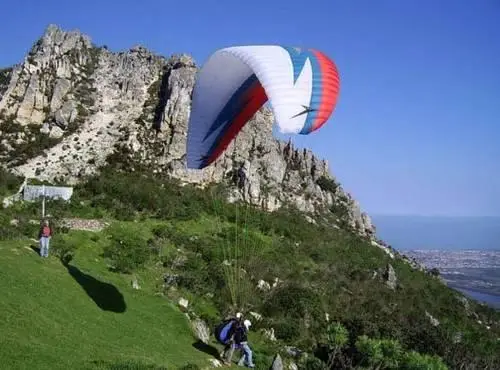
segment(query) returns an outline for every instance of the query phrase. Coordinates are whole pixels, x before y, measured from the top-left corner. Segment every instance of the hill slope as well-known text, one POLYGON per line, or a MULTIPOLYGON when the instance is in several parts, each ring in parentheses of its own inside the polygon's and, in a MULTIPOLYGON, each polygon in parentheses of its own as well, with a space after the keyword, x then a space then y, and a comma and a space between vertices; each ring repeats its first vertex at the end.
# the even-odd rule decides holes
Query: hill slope
MULTIPOLYGON (((87 179, 76 187, 71 203, 47 202, 47 208, 53 219, 57 235, 53 241, 54 253, 74 255, 72 263, 82 271, 111 282, 122 291, 128 303, 132 296, 146 300, 143 294, 164 296, 135 311, 129 322, 120 322, 123 332, 143 337, 147 325, 157 325, 150 315, 157 316, 166 301, 177 303, 181 297, 187 299, 190 315, 201 319, 212 327, 228 314, 240 310, 254 321, 251 338, 258 365, 266 367, 275 353, 288 354, 287 346, 293 346, 325 360, 324 353, 328 348, 328 331, 331 324, 340 323, 347 331, 346 341, 337 351, 336 366, 348 363, 358 366, 378 359, 378 355, 358 343, 364 334, 377 340, 388 339, 396 340, 404 351, 413 351, 442 357, 451 368, 498 368, 500 363, 500 315, 447 287, 437 276, 413 268, 399 255, 391 255, 351 231, 331 227, 327 224, 311 224, 293 207, 267 213, 243 204, 228 204, 223 201, 225 189, 219 185, 202 190, 187 185, 181 186, 173 178, 153 176, 147 172, 125 172, 113 167, 103 168, 100 175, 87 179), (98 234, 68 232, 61 219, 67 217, 95 218, 111 224, 98 234), (137 277, 142 287, 141 292, 127 295, 132 274, 137 277), (139 318, 145 327, 135 326, 139 318)), ((0 214, 0 239, 13 240, 36 234, 37 226, 29 222, 40 214, 36 203, 23 203, 3 210, 0 214)), ((32 307, 40 306, 37 295, 24 296, 24 289, 14 289, 17 270, 8 281, 13 292, 12 299, 32 307)), ((33 269, 31 265, 45 263, 36 259, 27 264, 20 258, 15 269, 21 271, 33 269)), ((16 332, 23 322, 4 323, 8 332, 16 332)), ((178 327, 178 337, 188 346, 186 327, 178 327)), ((71 280, 61 265, 54 262, 54 267, 70 284, 71 280)), ((131 343, 125 335, 116 344, 125 350, 131 343)), ((107 313, 100 314, 115 324, 117 319, 107 313)), ((381 368, 397 368, 401 362, 393 363, 381 368)), ((167 330, 173 323, 164 322, 167 330)), ((177 320, 173 312, 169 320, 177 320)), ((158 347, 152 345, 153 356, 158 347)), ((53 310, 61 310, 56 303, 53 310)))
MULTIPOLYGON (((103 264, 94 262, 101 259, 97 249, 92 247, 93 242, 83 245, 76 261, 67 267, 63 266, 57 258, 41 259, 32 249, 28 240, 0 242, 0 288, 2 295, 0 302, 1 321, 0 356, 1 367, 11 369, 85 369, 94 368, 109 369, 132 364, 145 366, 153 364, 158 367, 181 367, 189 363, 208 365, 208 355, 193 348, 193 343, 197 340, 191 334, 188 321, 182 313, 166 300, 146 292, 133 290, 129 281, 118 275, 108 272, 103 264)), ((74 237, 80 240, 89 240, 89 233, 82 232, 74 237)))

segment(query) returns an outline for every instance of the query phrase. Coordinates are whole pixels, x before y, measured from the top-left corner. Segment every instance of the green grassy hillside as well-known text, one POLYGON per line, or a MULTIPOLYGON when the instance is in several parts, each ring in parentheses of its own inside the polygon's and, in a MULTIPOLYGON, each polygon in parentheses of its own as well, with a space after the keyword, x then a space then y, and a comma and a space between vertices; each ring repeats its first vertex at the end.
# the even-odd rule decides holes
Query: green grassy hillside
MULTIPOLYGON (((221 186, 198 190, 190 186, 181 187, 172 179, 153 177, 138 171, 132 174, 109 169, 76 187, 72 203, 50 202, 47 207, 56 229, 52 251, 62 257, 72 256, 69 269, 56 259, 43 260, 27 248, 26 237, 36 235, 37 225, 30 224, 30 219, 37 219, 39 209, 36 204, 19 204, 1 211, 1 284, 8 297, 0 306, 2 332, 9 333, 0 348, 0 359, 20 364, 48 364, 59 361, 62 367, 91 363, 110 364, 128 361, 159 366, 181 366, 189 362, 201 365, 211 356, 194 348, 187 320, 173 305, 182 297, 188 299, 190 311, 213 327, 222 317, 236 310, 259 313, 263 319, 253 321, 251 341, 259 368, 266 368, 277 351, 289 360, 285 346, 295 346, 312 355, 293 359, 300 367, 317 368, 329 364, 334 367, 394 368, 421 368, 415 364, 433 363, 422 368, 440 368, 436 358, 418 355, 440 356, 451 369, 463 366, 500 369, 500 317, 494 311, 473 302, 463 301, 463 296, 447 287, 437 278, 416 270, 348 231, 308 222, 291 207, 270 214, 242 205, 229 205, 221 200, 221 186), (111 225, 100 233, 69 231, 60 225, 62 217, 78 217, 107 220, 111 225), (387 286, 385 273, 389 263, 398 277, 395 290, 387 286), (276 340, 267 339, 263 331, 273 328, 276 340), (136 277, 142 290, 133 290, 130 283, 136 277), (435 327, 428 314, 440 321, 435 327)), ((5 176, 4 189, 14 189, 15 180, 5 176)))
POLYGON ((40 369, 127 368, 125 364, 146 366, 153 364, 157 367, 180 367, 189 363, 208 364, 208 355, 195 349, 192 345, 196 340, 191 335, 186 317, 168 301, 145 291, 133 290, 129 281, 122 276, 107 271, 92 243, 82 242, 89 239, 88 233, 77 233, 74 238, 82 241, 79 258, 66 267, 56 258, 41 259, 31 247, 32 243, 27 240, 0 242, 0 288, 2 295, 0 302, 0 333, 0 362, 5 369, 40 369))

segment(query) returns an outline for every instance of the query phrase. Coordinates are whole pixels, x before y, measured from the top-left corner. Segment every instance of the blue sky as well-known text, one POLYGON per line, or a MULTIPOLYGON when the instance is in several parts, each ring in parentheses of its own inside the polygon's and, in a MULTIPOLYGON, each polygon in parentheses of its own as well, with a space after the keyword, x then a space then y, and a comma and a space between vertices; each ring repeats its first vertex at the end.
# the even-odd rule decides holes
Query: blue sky
POLYGON ((310 148, 321 157, 329 161, 332 171, 343 185, 361 204, 363 209, 372 214, 406 214, 467 216, 500 214, 500 2, 496 0, 466 1, 446 0, 338 1, 334 0, 232 1, 223 0, 173 1, 146 0, 138 1, 20 1, 6 1, 2 6, 2 21, 0 25, 0 66, 6 66, 20 61, 50 22, 67 29, 77 28, 90 35, 94 42, 119 51, 139 43, 163 55, 188 52, 201 64, 216 49, 229 45, 273 43, 320 48, 336 62, 341 76, 341 93, 337 108, 329 122, 319 131, 308 136, 295 136, 291 139, 300 146, 310 148))

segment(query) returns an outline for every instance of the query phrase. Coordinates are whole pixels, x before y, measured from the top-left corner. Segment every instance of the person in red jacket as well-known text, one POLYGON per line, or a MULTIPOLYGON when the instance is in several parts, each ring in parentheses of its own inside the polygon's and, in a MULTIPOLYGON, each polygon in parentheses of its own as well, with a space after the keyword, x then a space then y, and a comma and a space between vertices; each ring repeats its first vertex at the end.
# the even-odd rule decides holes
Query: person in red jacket
POLYGON ((50 239, 52 235, 52 230, 49 224, 48 220, 44 220, 44 221, 41 226, 39 233, 40 247, 40 256, 43 257, 48 257, 49 245, 50 239))

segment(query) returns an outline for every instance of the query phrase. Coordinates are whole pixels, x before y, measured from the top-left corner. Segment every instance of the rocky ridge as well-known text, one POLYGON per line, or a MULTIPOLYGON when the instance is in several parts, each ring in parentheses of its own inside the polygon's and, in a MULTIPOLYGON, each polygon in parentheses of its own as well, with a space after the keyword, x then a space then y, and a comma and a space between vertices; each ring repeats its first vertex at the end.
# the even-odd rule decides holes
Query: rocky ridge
POLYGON ((183 181, 203 185, 213 182, 229 181, 232 185, 231 200, 240 199, 263 207, 271 212, 289 202, 311 216, 312 222, 325 212, 333 216, 334 224, 352 227, 358 234, 374 239, 375 229, 368 215, 361 211, 359 204, 346 192, 330 173, 327 161, 319 159, 309 150, 296 149, 291 143, 279 141, 272 137, 273 115, 269 109, 263 107, 243 129, 221 157, 211 166, 203 170, 188 170, 185 166, 186 139, 191 97, 197 70, 194 60, 189 55, 175 55, 169 58, 156 55, 139 45, 123 52, 111 52, 105 46, 98 47, 92 43, 89 37, 77 31, 67 32, 51 24, 21 63, 11 68, 0 70, 0 163, 25 177, 76 184, 83 176, 93 174, 109 160, 129 161, 132 168, 137 164, 148 166, 154 173, 166 173, 183 181))

